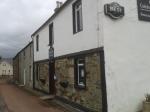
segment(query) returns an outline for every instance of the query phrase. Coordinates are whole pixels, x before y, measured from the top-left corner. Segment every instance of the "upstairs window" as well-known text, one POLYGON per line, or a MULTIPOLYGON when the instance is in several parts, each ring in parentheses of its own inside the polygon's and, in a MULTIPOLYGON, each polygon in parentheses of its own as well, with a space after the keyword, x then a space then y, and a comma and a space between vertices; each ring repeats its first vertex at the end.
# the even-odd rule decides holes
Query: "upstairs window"
POLYGON ((24 49, 23 54, 24 60, 25 58, 26 54, 24 49))
POLYGON ((75 59, 75 87, 80 89, 84 89, 86 86, 86 80, 85 67, 85 59, 83 58, 79 58, 75 59))
POLYGON ((36 38, 36 51, 39 51, 39 35, 37 35, 36 38))
POLYGON ((82 4, 81 0, 77 0, 73 5, 72 8, 73 6, 73 32, 74 34, 83 30, 83 26, 82 15, 82 4))
POLYGON ((54 40, 53 25, 53 24, 52 22, 49 26, 49 46, 53 46, 54 40))
POLYGON ((32 50, 32 46, 30 44, 30 57, 31 59, 32 50))

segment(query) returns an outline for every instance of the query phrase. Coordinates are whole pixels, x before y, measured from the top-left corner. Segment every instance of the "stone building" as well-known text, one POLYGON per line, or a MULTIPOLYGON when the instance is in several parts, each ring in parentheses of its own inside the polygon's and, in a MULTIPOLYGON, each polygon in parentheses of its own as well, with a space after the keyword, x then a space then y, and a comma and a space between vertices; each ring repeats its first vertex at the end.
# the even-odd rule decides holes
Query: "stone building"
POLYGON ((33 86, 33 74, 32 76, 33 72, 33 43, 31 42, 21 50, 14 58, 14 74, 15 72, 14 76, 15 80, 16 80, 20 83, 19 84, 28 88, 32 88, 33 86))
POLYGON ((58 2, 58 6, 54 13, 38 30, 34 32, 32 36, 34 49, 34 88, 36 89, 56 96, 57 99, 69 104, 77 108, 77 107, 83 110, 87 111, 91 111, 102 112, 102 108, 104 111, 105 99, 106 99, 105 92, 105 87, 104 64, 104 56, 102 40, 99 36, 100 32, 98 29, 99 26, 97 18, 98 18, 97 11, 97 2, 92 0, 67 0, 63 5, 58 2))
POLYGON ((0 77, 12 77, 13 75, 13 64, 12 66, 13 62, 12 64, 12 59, 6 58, 2 58, 0 61, 0 77))

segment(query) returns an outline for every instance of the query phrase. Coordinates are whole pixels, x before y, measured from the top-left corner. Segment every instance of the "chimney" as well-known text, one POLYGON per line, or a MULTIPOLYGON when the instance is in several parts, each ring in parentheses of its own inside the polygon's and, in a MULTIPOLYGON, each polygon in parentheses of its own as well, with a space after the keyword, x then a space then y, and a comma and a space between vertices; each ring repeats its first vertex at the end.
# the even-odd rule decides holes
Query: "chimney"
POLYGON ((57 5, 54 11, 56 12, 63 4, 62 2, 58 1, 56 1, 56 5, 57 5))

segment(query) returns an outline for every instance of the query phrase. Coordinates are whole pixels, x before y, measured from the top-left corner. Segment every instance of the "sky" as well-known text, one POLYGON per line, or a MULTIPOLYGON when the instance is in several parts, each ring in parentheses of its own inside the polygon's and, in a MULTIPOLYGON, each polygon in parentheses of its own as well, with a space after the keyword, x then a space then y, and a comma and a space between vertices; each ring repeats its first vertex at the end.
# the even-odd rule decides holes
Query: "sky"
MULTIPOLYGON (((13 57, 23 48, 31 41, 31 34, 39 28, 54 12, 54 10, 56 6, 56 0, 1 0, 0 7, 0 56, 2 56, 4 58, 11 58, 13 57)), ((64 2, 67 0, 58 0, 64 2)))

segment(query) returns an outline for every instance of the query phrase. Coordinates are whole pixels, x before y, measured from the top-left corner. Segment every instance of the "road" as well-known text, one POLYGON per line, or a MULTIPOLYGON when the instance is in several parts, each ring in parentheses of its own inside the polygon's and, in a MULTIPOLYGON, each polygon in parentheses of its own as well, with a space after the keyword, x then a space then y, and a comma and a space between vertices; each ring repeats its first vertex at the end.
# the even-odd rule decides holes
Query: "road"
POLYGON ((57 106, 52 107, 54 106, 50 104, 47 104, 47 103, 40 100, 39 97, 33 95, 13 85, 8 84, 5 82, 0 82, 0 112, 64 112, 66 111, 61 108, 57 108, 57 106))

